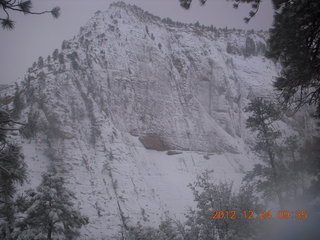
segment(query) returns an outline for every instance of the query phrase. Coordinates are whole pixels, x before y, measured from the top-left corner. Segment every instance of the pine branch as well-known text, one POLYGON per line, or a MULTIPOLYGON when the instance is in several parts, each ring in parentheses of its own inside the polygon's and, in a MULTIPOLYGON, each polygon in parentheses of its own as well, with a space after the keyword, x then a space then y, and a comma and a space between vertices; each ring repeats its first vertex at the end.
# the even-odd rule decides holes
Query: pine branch
POLYGON ((1 200, 0 199, 0 203, 8 204, 8 202, 1 200))
POLYGON ((14 28, 14 23, 15 22, 10 19, 9 10, 12 11, 21 12, 24 14, 40 15, 45 14, 50 12, 53 17, 54 18, 58 18, 60 15, 60 8, 55 6, 52 10, 48 11, 36 12, 31 11, 32 7, 32 3, 31 0, 21 1, 17 3, 17 1, 15 0, 0 0, 0 9, 2 8, 7 17, 5 18, 0 18, 0 21, 3 29, 7 29, 9 30, 14 28))
POLYGON ((8 18, 6 19, 0 18, 2 28, 5 29, 9 30, 14 28, 14 22, 8 18))
POLYGON ((19 122, 15 121, 11 119, 10 122, 12 122, 12 123, 21 125, 25 126, 26 124, 19 122))
POLYGON ((255 2, 251 5, 253 10, 252 9, 249 13, 249 16, 245 18, 244 19, 245 23, 249 23, 252 18, 258 13, 260 7, 261 1, 262 0, 256 0, 256 2, 255 2))
POLYGON ((19 131, 19 129, 11 128, 4 128, 0 127, 0 130, 7 131, 17 131, 15 130, 19 131))
POLYGON ((10 175, 10 172, 5 168, 0 165, 0 169, 1 169, 9 175, 10 175))

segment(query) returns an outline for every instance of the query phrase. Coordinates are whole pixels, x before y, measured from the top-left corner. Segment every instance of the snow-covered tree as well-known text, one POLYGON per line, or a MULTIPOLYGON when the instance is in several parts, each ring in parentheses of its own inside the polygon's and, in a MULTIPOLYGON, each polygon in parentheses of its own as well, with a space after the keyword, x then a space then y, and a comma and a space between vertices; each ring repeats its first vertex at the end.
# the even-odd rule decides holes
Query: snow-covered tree
POLYGON ((130 226, 125 230, 120 232, 119 237, 122 240, 177 240, 184 240, 183 235, 179 232, 177 224, 174 223, 171 219, 167 218, 168 219, 163 220, 158 227, 150 227, 142 226, 140 222, 138 222, 136 226, 130 226))
POLYGON ((41 68, 39 69, 43 68, 44 64, 44 61, 42 57, 40 56, 38 59, 38 64, 37 62, 38 68, 41 68))
POLYGON ((284 206, 283 191, 281 187, 284 179, 283 177, 285 173, 284 166, 281 160, 281 149, 279 146, 279 138, 281 137, 281 133, 275 126, 275 122, 281 120, 281 112, 273 102, 260 98, 256 98, 251 101, 245 111, 251 113, 251 116, 247 119, 246 126, 248 128, 253 132, 257 134, 256 141, 253 150, 260 155, 261 159, 264 159, 264 164, 256 164, 253 170, 247 174, 246 179, 251 180, 257 177, 265 180, 258 179, 257 186, 258 191, 263 192, 266 197, 272 197, 275 193, 282 208, 284 206))
POLYGON ((88 218, 82 215, 74 206, 73 199, 75 199, 75 194, 65 187, 64 179, 58 176, 55 170, 50 170, 49 172, 42 175, 42 182, 36 190, 27 190, 24 196, 20 196, 17 202, 17 206, 20 213, 16 223, 16 228, 14 234, 17 240, 46 239, 46 240, 61 239, 66 239, 70 240, 75 239, 79 236, 78 230, 84 225, 88 224, 88 218))
POLYGON ((7 137, 8 132, 15 131, 19 129, 12 126, 18 123, 13 120, 8 112, 4 110, 0 110, 0 239, 11 239, 11 234, 13 229, 14 223, 14 201, 13 199, 16 192, 16 184, 20 183, 21 185, 26 179, 26 166, 23 160, 23 156, 21 153, 20 147, 13 143, 8 140, 7 137))
POLYGON ((52 56, 54 61, 58 59, 59 55, 59 53, 58 49, 55 49, 53 52, 52 56))
POLYGON ((239 213, 241 212, 250 210, 258 212, 258 210, 262 208, 253 192, 253 188, 249 185, 242 185, 239 192, 234 192, 232 188, 232 183, 225 182, 215 183, 211 175, 212 171, 206 171, 201 175, 199 175, 194 183, 189 185, 192 190, 197 207, 195 210, 190 210, 186 216, 187 217, 186 228, 186 239, 191 240, 231 240, 235 239, 239 240, 244 239, 250 239, 258 231, 258 227, 259 222, 248 219, 233 219, 228 217, 215 219, 213 211, 220 211, 227 212, 235 211, 239 213))

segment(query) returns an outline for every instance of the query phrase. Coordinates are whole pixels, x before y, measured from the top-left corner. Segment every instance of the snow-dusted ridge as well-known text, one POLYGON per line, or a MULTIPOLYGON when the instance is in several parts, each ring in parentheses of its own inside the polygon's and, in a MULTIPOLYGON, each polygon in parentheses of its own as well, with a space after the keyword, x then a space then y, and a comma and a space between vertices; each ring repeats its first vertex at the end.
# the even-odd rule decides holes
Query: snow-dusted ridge
MULTIPOLYGON (((272 95, 272 78, 277 75, 276 65, 263 56, 266 46, 266 32, 220 29, 172 22, 149 14, 137 7, 120 2, 112 4, 106 12, 97 12, 72 40, 63 42, 61 50, 30 68, 16 95, 24 103, 20 115, 20 121, 35 123, 33 127, 29 125, 29 139, 21 139, 29 171, 30 183, 34 186, 38 184, 42 172, 53 163, 66 179, 69 187, 78 197, 78 205, 84 214, 90 218, 90 223, 82 231, 82 239, 107 239, 118 231, 122 221, 121 215, 128 217, 128 223, 154 224, 167 214, 181 219, 187 207, 193 205, 191 192, 187 186, 204 169, 214 169, 216 179, 231 179, 239 183, 243 169, 251 167, 254 157, 249 148, 252 137, 245 128, 246 115, 244 108, 251 97, 272 95), (167 156, 167 150, 179 150, 181 154, 167 156)), ((0 95, 6 95, 8 107, 13 105, 13 89, 0 95)))

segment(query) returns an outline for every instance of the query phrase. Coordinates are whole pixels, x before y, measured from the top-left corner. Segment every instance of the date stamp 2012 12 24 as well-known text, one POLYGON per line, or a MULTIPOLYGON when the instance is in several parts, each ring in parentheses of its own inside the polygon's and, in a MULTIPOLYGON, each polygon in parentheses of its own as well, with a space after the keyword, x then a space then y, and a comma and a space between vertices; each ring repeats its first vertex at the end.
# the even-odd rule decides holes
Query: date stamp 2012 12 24
POLYGON ((222 211, 214 210, 216 211, 212 211, 213 215, 211 218, 216 220, 219 219, 229 219, 233 220, 240 219, 269 219, 273 218, 284 219, 295 219, 300 220, 309 218, 308 217, 308 212, 303 210, 287 211, 289 210, 280 210, 275 213, 271 211, 261 211, 257 212, 249 210, 247 211, 233 211, 235 210, 227 211, 222 211))

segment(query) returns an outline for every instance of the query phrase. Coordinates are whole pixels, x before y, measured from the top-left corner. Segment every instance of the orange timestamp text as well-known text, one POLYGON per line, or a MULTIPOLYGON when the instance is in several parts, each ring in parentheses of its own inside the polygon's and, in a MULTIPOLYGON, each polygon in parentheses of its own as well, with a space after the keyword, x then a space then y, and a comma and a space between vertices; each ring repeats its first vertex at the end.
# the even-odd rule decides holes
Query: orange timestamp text
POLYGON ((249 210, 247 211, 233 211, 235 210, 227 211, 222 211, 214 210, 216 211, 212 211, 213 215, 213 216, 210 218, 215 220, 220 219, 229 219, 233 220, 240 219, 269 219, 273 218, 282 219, 307 219, 308 217, 308 212, 303 210, 287 211, 289 210, 280 210, 274 213, 271 211, 259 211, 257 212, 249 210))

